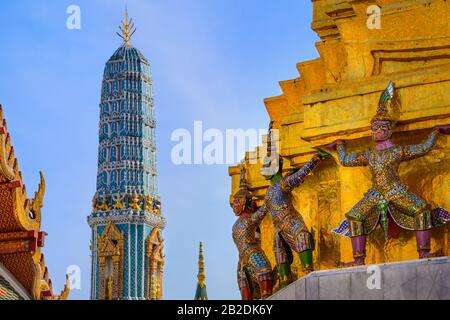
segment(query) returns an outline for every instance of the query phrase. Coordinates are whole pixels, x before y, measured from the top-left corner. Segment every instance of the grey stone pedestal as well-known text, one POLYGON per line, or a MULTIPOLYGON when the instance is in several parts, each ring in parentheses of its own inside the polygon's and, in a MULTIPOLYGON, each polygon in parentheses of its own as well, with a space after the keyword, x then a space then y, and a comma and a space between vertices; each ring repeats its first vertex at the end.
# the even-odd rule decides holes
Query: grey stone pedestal
POLYGON ((407 300, 450 300, 450 256, 430 259, 398 262, 340 269, 319 271, 313 272, 275 293, 269 300, 392 300, 396 299, 407 300))

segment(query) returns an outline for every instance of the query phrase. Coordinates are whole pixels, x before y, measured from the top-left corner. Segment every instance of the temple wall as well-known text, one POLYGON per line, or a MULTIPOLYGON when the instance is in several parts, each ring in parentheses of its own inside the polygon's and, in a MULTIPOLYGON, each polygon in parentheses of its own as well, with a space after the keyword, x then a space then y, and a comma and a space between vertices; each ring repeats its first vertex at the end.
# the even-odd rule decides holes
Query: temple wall
MULTIPOLYGON (((281 154, 285 161, 285 172, 303 165, 321 147, 337 139, 345 139, 351 152, 363 150, 373 145, 370 135, 370 118, 374 116, 379 96, 391 79, 394 83, 400 104, 397 111, 399 122, 393 137, 394 142, 403 145, 422 142, 435 125, 450 124, 450 39, 450 2, 442 0, 368 1, 317 0, 312 2, 314 7, 312 27, 322 39, 316 45, 319 55, 318 59, 297 64, 300 77, 280 82, 281 96, 267 98, 264 102, 271 119, 275 121, 274 128, 280 129, 280 142, 281 154), (369 30, 366 25, 367 18, 366 7, 376 2, 381 7, 381 29, 369 30)), ((314 234, 316 245, 314 256, 316 269, 333 269, 338 260, 352 260, 350 239, 334 235, 331 231, 371 185, 368 168, 344 168, 337 162, 335 153, 332 159, 322 162, 305 183, 294 191, 294 204, 314 234)), ((400 176, 411 190, 434 207, 438 206, 450 209, 450 136, 440 135, 437 145, 431 153, 422 158, 403 163, 400 167, 400 176)), ((415 259, 417 255, 414 234, 403 230, 397 238, 385 241, 378 228, 369 238, 367 249, 367 263, 379 263, 415 259)), ((261 163, 249 164, 250 160, 261 158, 264 145, 246 155, 250 186, 261 205, 268 185, 259 172, 261 163)), ((445 255, 450 255, 450 227, 435 229, 432 236, 432 251, 440 251, 445 255)), ((272 249, 273 229, 270 217, 266 217, 261 226, 263 248, 274 265, 274 257, 272 249)), ((229 167, 229 174, 232 178, 231 196, 237 191, 239 183, 239 167, 229 167)), ((297 255, 294 260, 294 269, 301 275, 297 255)))

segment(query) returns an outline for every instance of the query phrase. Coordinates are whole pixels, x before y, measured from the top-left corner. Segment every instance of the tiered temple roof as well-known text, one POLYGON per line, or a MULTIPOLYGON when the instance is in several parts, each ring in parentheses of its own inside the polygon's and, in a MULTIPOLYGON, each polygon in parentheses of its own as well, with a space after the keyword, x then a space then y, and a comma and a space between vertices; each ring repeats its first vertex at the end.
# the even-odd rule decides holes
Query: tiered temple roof
POLYGON ((41 212, 45 190, 45 184, 44 175, 40 173, 41 181, 33 198, 28 198, 26 189, 19 167, 17 158, 15 157, 10 135, 7 129, 6 121, 3 117, 3 110, 0 104, 0 299, 28 299, 35 300, 58 299, 66 299, 70 290, 67 276, 64 289, 59 296, 54 294, 51 280, 45 262, 44 256, 41 251, 47 234, 41 230, 41 212))

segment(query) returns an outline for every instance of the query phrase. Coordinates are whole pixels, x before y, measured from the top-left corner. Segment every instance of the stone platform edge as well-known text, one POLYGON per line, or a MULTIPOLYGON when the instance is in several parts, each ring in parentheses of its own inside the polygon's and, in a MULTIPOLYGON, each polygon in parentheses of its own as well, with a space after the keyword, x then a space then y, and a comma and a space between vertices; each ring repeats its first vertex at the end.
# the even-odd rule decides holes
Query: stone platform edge
POLYGON ((283 288, 266 300, 450 300, 450 256, 429 259, 405 261, 369 265, 347 268, 315 271, 283 288))

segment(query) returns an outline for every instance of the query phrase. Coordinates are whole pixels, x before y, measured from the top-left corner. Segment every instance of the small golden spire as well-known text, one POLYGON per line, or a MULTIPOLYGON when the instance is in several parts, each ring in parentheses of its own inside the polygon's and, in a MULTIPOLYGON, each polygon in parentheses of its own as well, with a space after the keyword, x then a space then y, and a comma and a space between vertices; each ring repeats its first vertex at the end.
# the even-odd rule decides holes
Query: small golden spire
POLYGON ((198 266, 199 264, 199 271, 197 276, 198 280, 197 287, 194 300, 208 300, 206 285, 205 278, 206 280, 205 267, 205 263, 203 253, 203 244, 204 243, 200 242, 199 257, 198 266))
POLYGON ((205 268, 205 262, 203 252, 203 243, 201 242, 200 241, 199 256, 198 266, 199 264, 199 270, 197 278, 198 278, 198 283, 200 287, 202 287, 206 286, 205 279, 206 279, 205 268))
POLYGON ((136 30, 134 23, 129 17, 128 13, 128 9, 126 7, 125 16, 125 20, 122 20, 122 22, 121 26, 119 26, 121 33, 117 32, 117 35, 123 39, 125 44, 129 43, 131 38, 135 32, 136 30))

